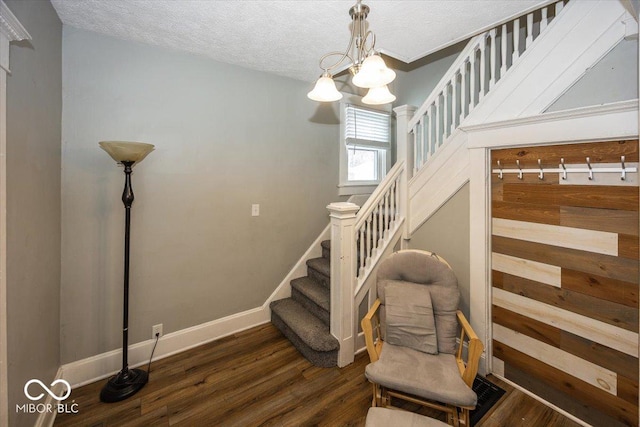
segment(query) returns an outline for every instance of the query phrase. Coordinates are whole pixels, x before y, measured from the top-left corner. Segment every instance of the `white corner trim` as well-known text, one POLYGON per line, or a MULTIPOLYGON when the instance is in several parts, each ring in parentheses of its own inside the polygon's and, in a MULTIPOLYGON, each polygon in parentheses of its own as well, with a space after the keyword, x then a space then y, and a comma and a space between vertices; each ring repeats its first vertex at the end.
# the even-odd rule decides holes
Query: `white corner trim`
MULTIPOLYGON (((51 407, 55 409, 52 412, 44 411, 40 413, 33 427, 52 427, 54 423, 55 419, 57 415, 56 402, 54 402, 51 394, 47 393, 47 397, 43 403, 47 407, 51 407)), ((57 372, 55 377, 52 381, 52 383, 57 380, 62 379, 62 367, 60 367, 57 372)), ((59 395, 57 390, 54 392, 59 395)))
POLYGON ((11 41, 17 41, 27 39, 31 39, 30 35, 4 2, 5 1, 0 0, 0 34, 5 36, 11 41))
MULTIPOLYGON (((199 325, 164 335, 159 341, 156 350, 153 360, 155 361, 230 335, 268 322, 270 314, 263 306, 199 325)), ((122 350, 120 349, 100 354, 61 366, 63 380, 67 380, 73 388, 78 387, 109 377, 121 369, 122 350)), ((129 366, 136 367, 147 364, 155 341, 148 340, 129 346, 129 366)), ((153 370, 150 377, 153 381, 153 370)))

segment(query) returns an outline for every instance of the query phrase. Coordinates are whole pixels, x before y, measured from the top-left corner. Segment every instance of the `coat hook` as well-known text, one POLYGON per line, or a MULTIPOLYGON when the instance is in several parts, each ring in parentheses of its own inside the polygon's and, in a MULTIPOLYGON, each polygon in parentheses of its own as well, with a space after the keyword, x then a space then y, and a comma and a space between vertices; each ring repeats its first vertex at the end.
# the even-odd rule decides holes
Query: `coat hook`
POLYGON ((561 166, 563 170, 562 173, 563 174, 562 179, 565 180, 567 179, 567 170, 565 165, 565 161, 564 158, 561 158, 561 166))
POLYGON ((501 181, 503 179, 503 175, 502 166, 500 160, 498 160, 497 163, 499 169, 499 173, 498 176, 501 181))
POLYGON ((626 175, 625 160, 625 156, 621 156, 621 180, 626 180, 626 175))
POLYGON ((520 165, 520 160, 516 160, 516 163, 519 170, 518 175, 518 179, 521 180, 523 179, 523 174, 522 169, 520 165))
POLYGON ((541 180, 545 179, 544 178, 544 172, 541 163, 541 159, 538 159, 538 164, 540 171, 538 175, 538 178, 541 180))
POLYGON ((593 170, 590 162, 590 158, 588 157, 586 157, 586 160, 587 166, 589 170, 589 175, 588 179, 591 180, 593 180, 593 170))

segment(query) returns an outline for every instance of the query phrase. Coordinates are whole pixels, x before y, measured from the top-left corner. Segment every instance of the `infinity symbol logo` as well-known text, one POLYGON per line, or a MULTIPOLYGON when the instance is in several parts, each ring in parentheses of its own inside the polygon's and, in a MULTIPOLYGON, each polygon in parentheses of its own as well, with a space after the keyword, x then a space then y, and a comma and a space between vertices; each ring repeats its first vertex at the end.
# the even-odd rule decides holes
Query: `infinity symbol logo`
POLYGON ((45 392, 46 391, 54 400, 61 401, 67 399, 71 393, 71 388, 70 384, 66 380, 60 379, 53 381, 50 385, 51 388, 48 387, 38 379, 31 379, 25 384, 24 389, 24 393, 26 397, 33 401, 41 399, 44 395, 44 392, 35 397, 29 394, 28 387, 33 383, 39 384, 45 392), (54 387, 60 383, 64 384, 66 388, 65 394, 59 397, 50 389, 54 387))

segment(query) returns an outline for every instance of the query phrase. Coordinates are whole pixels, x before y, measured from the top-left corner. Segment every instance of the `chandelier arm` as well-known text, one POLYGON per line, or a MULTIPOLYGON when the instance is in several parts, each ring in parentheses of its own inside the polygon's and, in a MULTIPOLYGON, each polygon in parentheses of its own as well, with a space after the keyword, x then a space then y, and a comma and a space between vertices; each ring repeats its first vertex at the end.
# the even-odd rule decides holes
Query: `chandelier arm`
POLYGON ((350 59, 352 63, 355 63, 354 59, 349 55, 354 43, 356 36, 356 27, 355 23, 356 19, 355 16, 352 21, 353 23, 351 31, 351 35, 349 43, 344 53, 336 51, 328 53, 322 56, 319 62, 320 68, 327 72, 333 69, 341 64, 346 58, 350 59), (335 55, 342 55, 340 59, 336 62, 330 66, 326 68, 322 66, 323 61, 328 57, 335 55))

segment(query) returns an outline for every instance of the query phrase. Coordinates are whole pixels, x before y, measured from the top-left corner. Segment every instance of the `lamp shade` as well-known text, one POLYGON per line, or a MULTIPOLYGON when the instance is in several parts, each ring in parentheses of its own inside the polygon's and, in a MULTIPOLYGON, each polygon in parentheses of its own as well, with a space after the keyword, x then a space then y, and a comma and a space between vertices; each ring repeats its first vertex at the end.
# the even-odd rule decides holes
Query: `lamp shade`
POLYGON ((123 141, 101 141, 99 143, 100 147, 108 153, 116 162, 121 163, 126 161, 138 163, 144 159, 154 148, 154 145, 146 143, 123 141))
POLYGON ((354 85, 363 88, 372 88, 386 85, 394 80, 396 75, 394 71, 388 68, 381 56, 374 54, 367 57, 364 61, 358 73, 353 77, 352 81, 354 85))
POLYGON ((338 91, 333 80, 329 74, 325 73, 323 76, 318 79, 313 90, 306 95, 312 100, 322 102, 329 102, 336 101, 342 98, 343 95, 338 91))
POLYGON ((386 85, 369 89, 366 96, 362 98, 362 102, 366 104, 373 105, 378 105, 390 103, 395 101, 396 97, 391 93, 386 85))

